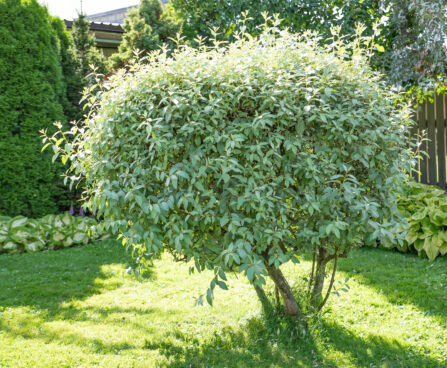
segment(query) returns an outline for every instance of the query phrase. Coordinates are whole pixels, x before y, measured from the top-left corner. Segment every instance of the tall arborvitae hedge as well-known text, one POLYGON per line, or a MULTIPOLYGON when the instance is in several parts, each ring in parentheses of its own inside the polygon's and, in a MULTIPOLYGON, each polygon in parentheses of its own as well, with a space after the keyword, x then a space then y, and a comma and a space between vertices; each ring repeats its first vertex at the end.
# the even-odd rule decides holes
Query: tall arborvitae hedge
POLYGON ((53 121, 64 120, 63 105, 65 90, 61 61, 60 42, 47 10, 35 0, 0 0, 0 214, 15 215, 22 214, 33 218, 44 214, 58 212, 61 208, 60 202, 66 198, 66 191, 62 185, 60 167, 51 164, 51 152, 41 152, 42 145, 39 130, 52 127, 53 121))
POLYGON ((76 53, 71 35, 66 29, 64 21, 57 17, 52 17, 51 21, 53 28, 56 32, 58 39, 58 51, 60 56, 65 92, 62 98, 62 104, 65 117, 69 121, 79 120, 83 114, 83 110, 80 101, 82 99, 83 89, 86 84, 80 71, 81 63, 76 53))

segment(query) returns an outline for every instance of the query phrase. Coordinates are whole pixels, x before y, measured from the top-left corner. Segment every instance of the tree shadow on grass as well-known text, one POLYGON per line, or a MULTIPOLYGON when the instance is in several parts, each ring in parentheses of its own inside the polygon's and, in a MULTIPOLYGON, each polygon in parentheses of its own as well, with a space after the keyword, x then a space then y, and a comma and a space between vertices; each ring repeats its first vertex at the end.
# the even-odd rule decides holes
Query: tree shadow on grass
POLYGON ((441 367, 439 361, 423 356, 411 351, 394 340, 389 341, 378 336, 371 336, 364 338, 359 337, 337 325, 323 322, 322 326, 323 332, 314 337, 309 332, 306 336, 294 337, 289 335, 290 330, 284 330, 278 335, 271 330, 275 326, 264 319, 253 318, 243 327, 238 329, 226 328, 219 333, 215 333, 207 342, 200 342, 195 338, 177 331, 161 340, 155 341, 146 341, 145 349, 157 350, 161 354, 165 356, 168 363, 163 363, 163 367, 177 368, 184 367, 235 367, 239 368, 288 367, 315 367, 336 368, 346 366, 364 367, 409 368, 436 368, 441 367))
MULTIPOLYGON (((61 311, 59 307, 62 303, 73 299, 82 300, 106 290, 112 290, 120 287, 122 283, 119 278, 108 282, 100 282, 114 276, 105 273, 103 267, 108 265, 121 264, 128 266, 134 264, 132 258, 117 241, 108 240, 74 248, 54 251, 0 256, 0 308, 7 307, 27 306, 38 309, 46 309, 51 313, 57 314, 61 311)), ((152 277, 151 271, 145 277, 152 277)))
POLYGON ((432 261, 419 258, 414 254, 403 254, 391 251, 378 249, 365 248, 354 252, 346 259, 339 260, 338 270, 346 273, 351 276, 355 276, 358 281, 379 293, 383 293, 390 302, 397 305, 411 304, 428 315, 440 316, 447 324, 447 257, 442 257, 432 261))
POLYGON ((357 336, 350 331, 334 323, 330 323, 323 321, 323 327, 326 344, 330 349, 349 356, 355 367, 360 367, 413 368, 435 368, 446 367, 446 365, 441 365, 440 361, 411 350, 408 346, 405 346, 393 339, 387 339, 377 335, 371 334, 368 336, 357 336))
MULTIPOLYGON (((164 357, 160 366, 167 367, 216 367, 255 368, 272 367, 316 367, 335 368, 347 366, 359 367, 408 368, 427 368, 444 367, 440 362, 411 350, 394 340, 389 340, 373 335, 361 337, 334 323, 320 319, 320 332, 307 332, 304 336, 301 330, 292 327, 280 318, 253 317, 240 327, 235 328, 227 327, 210 335, 208 339, 200 340, 191 332, 186 333, 178 329, 169 330, 162 335, 157 335, 155 328, 139 325, 130 320, 123 321, 119 318, 100 322, 126 329, 131 328, 139 328, 142 335, 151 336, 144 344, 144 349, 153 350, 164 357)), ((63 340, 63 345, 75 345, 90 349, 92 353, 106 355, 142 348, 131 341, 111 342, 98 336, 94 338, 71 330, 69 325, 64 329, 52 330, 51 326, 46 325, 47 320, 45 316, 24 315, 13 325, 4 324, 0 319, 0 329, 12 336, 19 336, 24 339, 39 340, 46 343, 63 340)), ((114 315, 159 313, 157 310, 141 310, 137 308, 97 308, 93 307, 81 311, 90 314, 97 314, 101 320, 114 315)))
POLYGON ((323 358, 319 353, 310 335, 303 337, 297 329, 284 328, 284 324, 277 321, 272 321, 262 318, 250 318, 243 327, 236 328, 226 327, 210 336, 209 340, 204 342, 189 334, 185 334, 181 331, 172 331, 159 340, 146 341, 145 349, 155 350, 166 357, 167 364, 163 361, 163 367, 177 368, 182 367, 233 367, 237 368, 244 367, 323 367, 336 367, 323 365, 323 358), (295 332, 295 336, 291 336, 291 331, 295 332), (299 332, 301 337, 296 336, 299 332))

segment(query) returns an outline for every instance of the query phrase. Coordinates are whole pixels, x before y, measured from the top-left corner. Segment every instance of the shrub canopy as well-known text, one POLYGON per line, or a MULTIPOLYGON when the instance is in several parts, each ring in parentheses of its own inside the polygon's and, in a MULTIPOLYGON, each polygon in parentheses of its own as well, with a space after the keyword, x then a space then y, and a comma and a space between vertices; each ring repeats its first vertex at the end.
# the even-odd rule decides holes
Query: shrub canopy
POLYGON ((392 219, 393 185, 401 180, 410 160, 407 138, 408 110, 394 102, 397 95, 386 88, 376 73, 372 72, 362 51, 357 47, 351 60, 345 57, 343 44, 336 39, 331 47, 319 46, 317 37, 311 34, 297 35, 268 28, 257 38, 241 34, 233 44, 197 48, 182 47, 169 57, 165 51, 150 54, 146 65, 135 64, 129 72, 121 71, 104 86, 104 92, 91 101, 97 106, 85 122, 85 129, 75 132, 76 138, 68 153, 72 161, 72 179, 84 178, 89 208, 105 218, 105 224, 123 237, 123 243, 132 245, 143 264, 167 249, 179 259, 194 259, 197 269, 212 268, 216 275, 208 292, 209 301, 216 283, 223 287, 226 270, 244 272, 252 283, 261 287, 268 272, 282 291, 275 271, 305 249, 316 246, 326 262, 360 244, 367 232, 382 233, 383 218, 392 219))

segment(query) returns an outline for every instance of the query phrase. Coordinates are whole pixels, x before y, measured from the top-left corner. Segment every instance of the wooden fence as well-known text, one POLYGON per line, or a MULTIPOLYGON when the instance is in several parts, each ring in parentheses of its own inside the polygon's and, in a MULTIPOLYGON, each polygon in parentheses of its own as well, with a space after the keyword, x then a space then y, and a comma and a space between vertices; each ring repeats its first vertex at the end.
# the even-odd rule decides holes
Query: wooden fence
POLYGON ((417 123, 417 127, 413 128, 413 134, 424 135, 425 140, 422 141, 421 150, 426 152, 428 156, 423 155, 418 161, 416 169, 419 173, 414 173, 415 179, 419 182, 432 185, 436 185, 447 190, 446 173, 446 161, 447 109, 447 94, 440 95, 435 95, 432 102, 428 101, 420 105, 414 119, 417 123))

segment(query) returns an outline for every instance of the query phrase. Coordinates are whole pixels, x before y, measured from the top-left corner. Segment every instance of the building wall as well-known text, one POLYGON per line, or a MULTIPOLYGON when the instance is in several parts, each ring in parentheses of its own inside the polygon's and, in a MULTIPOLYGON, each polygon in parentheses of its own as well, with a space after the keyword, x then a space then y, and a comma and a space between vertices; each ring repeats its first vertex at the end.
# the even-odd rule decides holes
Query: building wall
POLYGON ((107 58, 118 51, 119 44, 121 43, 122 38, 122 34, 103 31, 92 31, 91 33, 95 36, 96 46, 103 54, 107 58))
MULTIPOLYGON (((90 29, 89 33, 94 37, 95 41, 95 46, 102 52, 105 57, 109 57, 114 53, 118 51, 118 48, 122 40, 123 31, 122 26, 105 23, 92 22, 90 25, 90 29)), ((72 31, 73 21, 68 20, 64 20, 67 29, 70 33, 72 31)))

